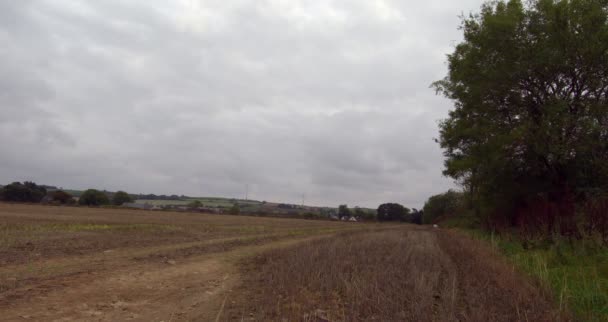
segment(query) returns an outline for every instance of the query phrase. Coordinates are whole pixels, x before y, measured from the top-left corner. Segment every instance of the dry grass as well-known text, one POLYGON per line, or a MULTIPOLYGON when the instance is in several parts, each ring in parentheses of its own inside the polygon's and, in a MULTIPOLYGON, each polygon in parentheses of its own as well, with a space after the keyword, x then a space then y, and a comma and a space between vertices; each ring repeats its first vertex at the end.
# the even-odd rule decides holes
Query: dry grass
POLYGON ((520 277, 497 255, 481 244, 462 236, 438 234, 434 231, 409 227, 405 229, 341 235, 288 249, 270 251, 248 263, 243 284, 227 307, 226 320, 290 321, 541 321, 555 321, 560 319, 545 296, 520 277))

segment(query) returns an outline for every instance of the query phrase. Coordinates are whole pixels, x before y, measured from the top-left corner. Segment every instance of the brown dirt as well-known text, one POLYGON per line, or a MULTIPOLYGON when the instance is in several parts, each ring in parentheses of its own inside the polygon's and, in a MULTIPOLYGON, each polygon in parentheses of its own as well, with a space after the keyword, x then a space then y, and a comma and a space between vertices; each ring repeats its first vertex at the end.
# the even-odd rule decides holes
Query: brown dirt
POLYGON ((559 319, 546 297, 519 276, 497 255, 479 243, 454 233, 402 225, 373 225, 265 218, 121 210, 10 205, 0 204, 0 321, 163 321, 269 320, 310 321, 361 321, 365 320, 398 321, 546 321, 559 319))
POLYGON ((237 260, 271 247, 280 247, 330 234, 334 231, 351 230, 354 226, 337 223, 267 218, 220 216, 198 214, 153 212, 126 210, 77 208, 6 204, 0 203, 0 321, 155 321, 214 320, 226 293, 238 279, 237 260))

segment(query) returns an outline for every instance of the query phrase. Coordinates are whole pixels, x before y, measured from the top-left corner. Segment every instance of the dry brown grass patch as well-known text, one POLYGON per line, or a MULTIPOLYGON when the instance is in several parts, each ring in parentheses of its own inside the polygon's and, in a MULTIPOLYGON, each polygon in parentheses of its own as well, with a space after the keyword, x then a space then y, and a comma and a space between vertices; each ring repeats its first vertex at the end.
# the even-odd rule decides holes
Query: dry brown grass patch
POLYGON ((444 232, 410 227, 397 230, 340 235, 287 249, 270 251, 247 263, 242 286, 234 294, 240 294, 228 302, 226 320, 291 321, 552 321, 557 318, 551 304, 538 292, 516 274, 500 258, 467 240, 448 235, 437 237, 444 232))

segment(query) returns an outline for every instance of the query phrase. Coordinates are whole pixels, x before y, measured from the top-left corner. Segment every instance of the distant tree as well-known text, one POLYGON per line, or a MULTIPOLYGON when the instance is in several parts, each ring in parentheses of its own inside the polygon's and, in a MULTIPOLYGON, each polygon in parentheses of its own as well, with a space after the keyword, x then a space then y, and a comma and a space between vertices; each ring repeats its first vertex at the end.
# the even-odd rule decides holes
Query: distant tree
POLYGON ((407 220, 406 221, 411 223, 421 225, 423 221, 423 212, 422 210, 418 210, 414 208, 411 213, 407 216, 407 220))
POLYGON ((74 200, 72 195, 64 191, 60 190, 58 190, 51 192, 50 195, 53 201, 59 202, 61 204, 70 204, 74 203, 74 200))
POLYGON ((27 181, 23 183, 18 182, 14 182, 10 184, 3 187, 2 192, 2 199, 6 201, 21 202, 40 202, 47 193, 46 189, 44 187, 36 185, 34 182, 29 182, 27 181))
POLYGON ((431 224, 438 218, 442 216, 448 216, 457 213, 459 209, 463 206, 464 199, 464 195, 461 193, 453 190, 449 190, 448 192, 430 197, 427 201, 424 206, 423 217, 423 223, 427 224, 431 224))
POLYGON ((345 217, 350 218, 352 215, 350 210, 346 204, 342 205, 340 205, 338 209, 338 217, 341 218, 345 217))
POLYGON ((361 218, 365 216, 366 213, 360 207, 356 206, 354 209, 354 216, 357 217, 361 217, 361 218))
POLYGON ((354 210, 354 215, 359 219, 361 219, 367 221, 373 221, 377 219, 376 217, 376 213, 367 209, 364 209, 359 207, 355 207, 354 210))
POLYGON ((93 189, 88 189, 80 196, 79 201, 79 205, 95 206, 106 205, 110 204, 109 198, 107 196, 104 192, 93 189))
POLYGON ((122 191, 116 191, 118 192, 114 193, 112 200, 112 204, 117 205, 121 205, 125 203, 129 203, 134 201, 133 200, 131 196, 126 192, 122 191))
POLYGON ((378 221, 406 221, 407 217, 406 216, 410 213, 409 209, 397 203, 386 203, 379 206, 377 210, 377 217, 378 221))

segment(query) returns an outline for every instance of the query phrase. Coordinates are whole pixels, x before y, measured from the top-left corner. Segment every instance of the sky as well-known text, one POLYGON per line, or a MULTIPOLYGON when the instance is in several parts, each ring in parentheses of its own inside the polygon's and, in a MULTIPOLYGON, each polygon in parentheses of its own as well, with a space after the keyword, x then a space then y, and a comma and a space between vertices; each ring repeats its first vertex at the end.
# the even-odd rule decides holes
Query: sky
POLYGON ((442 1, 380 0, 234 0, 230 1, 176 0, 0 0, 0 184, 26 180, 76 189, 93 188, 143 193, 243 198, 247 189, 249 199, 331 206, 340 205, 375 207, 386 201, 420 208, 428 197, 456 186, 450 178, 442 177, 443 155, 433 138, 438 137, 437 122, 446 117, 454 103, 436 94, 429 84, 447 75, 446 56, 462 38, 459 16, 480 10, 481 0, 442 1))

